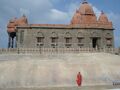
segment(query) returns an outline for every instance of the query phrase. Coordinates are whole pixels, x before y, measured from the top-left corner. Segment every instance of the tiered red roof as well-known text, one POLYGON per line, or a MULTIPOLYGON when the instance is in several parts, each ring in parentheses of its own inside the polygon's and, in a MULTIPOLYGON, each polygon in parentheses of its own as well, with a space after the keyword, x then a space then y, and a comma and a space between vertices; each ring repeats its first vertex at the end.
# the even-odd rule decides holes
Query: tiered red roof
POLYGON ((98 20, 97 19, 97 18, 92 8, 88 3, 89 2, 84 1, 81 5, 78 11, 77 9, 76 12, 73 17, 71 21, 71 25, 75 26, 79 26, 85 28, 102 28, 109 29, 113 29, 112 24, 112 22, 110 22, 105 14, 105 13, 102 12, 98 20))

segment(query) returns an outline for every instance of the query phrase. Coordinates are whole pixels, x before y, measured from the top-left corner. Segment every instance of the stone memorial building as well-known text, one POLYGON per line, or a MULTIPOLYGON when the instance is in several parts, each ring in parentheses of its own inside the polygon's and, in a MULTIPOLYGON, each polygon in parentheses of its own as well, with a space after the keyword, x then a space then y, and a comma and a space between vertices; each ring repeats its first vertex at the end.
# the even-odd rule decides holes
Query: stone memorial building
MULTIPOLYGON (((11 48, 52 48, 112 48, 114 47, 114 43, 113 26, 111 21, 109 21, 105 13, 101 11, 101 15, 97 18, 94 12, 92 7, 87 1, 83 1, 81 4, 79 9, 77 9, 73 16, 71 21, 68 25, 60 24, 29 24, 26 16, 24 15, 20 18, 15 18, 10 20, 7 26, 7 30, 9 37, 8 47, 11 48)), ((38 16, 37 18, 39 18, 38 16)))

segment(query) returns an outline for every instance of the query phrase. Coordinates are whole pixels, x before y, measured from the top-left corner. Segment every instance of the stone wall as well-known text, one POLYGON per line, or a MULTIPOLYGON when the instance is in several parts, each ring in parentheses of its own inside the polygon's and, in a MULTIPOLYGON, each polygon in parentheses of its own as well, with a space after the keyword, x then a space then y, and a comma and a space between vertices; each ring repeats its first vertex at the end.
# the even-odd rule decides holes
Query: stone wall
POLYGON ((88 29, 72 28, 61 28, 55 27, 57 28, 49 27, 24 27, 20 28, 17 28, 17 47, 19 48, 23 47, 21 48, 34 48, 38 47, 49 48, 57 47, 58 48, 66 48, 68 44, 69 48, 93 48, 93 38, 96 38, 97 39, 96 43, 96 47, 103 48, 110 47, 110 48, 112 47, 113 49, 114 45, 113 30, 96 29, 88 29), (38 43, 37 41, 37 37, 43 37, 43 39, 44 39, 42 43, 38 43), (52 37, 56 37, 57 38, 57 42, 56 43, 52 43, 51 41, 52 37), (112 40, 108 42, 110 46, 107 46, 107 42, 106 40, 107 38, 112 40), (70 38, 70 42, 68 43, 66 43, 66 38, 70 38), (78 38, 81 38, 81 41, 79 42, 78 43, 78 38))

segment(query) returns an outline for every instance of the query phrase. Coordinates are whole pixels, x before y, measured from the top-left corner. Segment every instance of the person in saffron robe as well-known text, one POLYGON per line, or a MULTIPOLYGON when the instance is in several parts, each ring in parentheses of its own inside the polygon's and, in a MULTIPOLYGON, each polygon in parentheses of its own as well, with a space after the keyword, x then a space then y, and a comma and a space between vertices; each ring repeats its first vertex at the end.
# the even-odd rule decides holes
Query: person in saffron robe
POLYGON ((80 72, 77 74, 76 81, 77 85, 80 86, 82 85, 82 76, 80 72))

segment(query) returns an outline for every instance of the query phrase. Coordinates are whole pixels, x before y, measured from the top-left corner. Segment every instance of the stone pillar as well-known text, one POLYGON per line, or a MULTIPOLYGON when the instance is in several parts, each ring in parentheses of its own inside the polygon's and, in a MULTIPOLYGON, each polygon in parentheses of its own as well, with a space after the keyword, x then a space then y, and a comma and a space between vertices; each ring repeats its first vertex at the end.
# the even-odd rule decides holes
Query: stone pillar
POLYGON ((11 37, 9 35, 8 44, 8 48, 12 47, 11 46, 11 37))
POLYGON ((12 49, 14 46, 14 38, 12 38, 11 47, 12 49))

